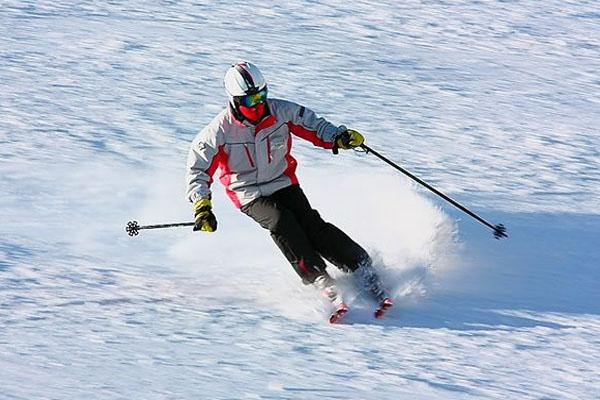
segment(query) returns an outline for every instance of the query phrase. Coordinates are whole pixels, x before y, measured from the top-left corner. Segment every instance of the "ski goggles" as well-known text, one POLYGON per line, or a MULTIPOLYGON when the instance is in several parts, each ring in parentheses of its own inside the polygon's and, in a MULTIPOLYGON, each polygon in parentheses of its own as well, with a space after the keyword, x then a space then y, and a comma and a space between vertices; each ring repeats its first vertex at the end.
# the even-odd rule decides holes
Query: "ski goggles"
POLYGON ((266 87, 261 90, 255 93, 237 97, 237 100, 239 104, 245 107, 253 107, 266 101, 268 92, 267 87, 266 87))

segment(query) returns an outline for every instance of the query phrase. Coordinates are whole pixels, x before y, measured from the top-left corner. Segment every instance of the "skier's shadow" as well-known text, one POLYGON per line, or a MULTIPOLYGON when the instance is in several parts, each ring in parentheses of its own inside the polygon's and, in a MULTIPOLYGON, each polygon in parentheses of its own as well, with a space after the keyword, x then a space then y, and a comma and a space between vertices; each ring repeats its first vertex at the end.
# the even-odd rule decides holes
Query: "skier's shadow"
POLYGON ((428 301, 423 304, 404 308, 398 305, 380 320, 369 319, 369 315, 363 312, 353 315, 349 315, 348 323, 359 324, 374 324, 384 326, 407 328, 445 329, 460 331, 512 331, 520 329, 539 327, 554 329, 565 329, 574 327, 563 320, 559 321, 548 320, 544 315, 522 311, 475 307, 467 304, 462 305, 455 302, 451 305, 428 301))
MULTIPOLYGON (((553 329, 572 328, 571 324, 549 320, 542 310, 535 311, 531 304, 510 303, 505 299, 487 299, 469 294, 457 295, 431 290, 433 285, 429 267, 416 267, 400 272, 389 270, 379 270, 380 275, 386 279, 393 295, 395 305, 380 319, 373 318, 376 303, 363 292, 357 292, 349 301, 350 310, 340 323, 347 325, 370 325, 405 328, 447 329, 465 331, 480 331, 503 330, 510 331, 523 328, 542 327, 553 329)), ((357 285, 350 277, 339 281, 347 289, 350 284, 357 285)))

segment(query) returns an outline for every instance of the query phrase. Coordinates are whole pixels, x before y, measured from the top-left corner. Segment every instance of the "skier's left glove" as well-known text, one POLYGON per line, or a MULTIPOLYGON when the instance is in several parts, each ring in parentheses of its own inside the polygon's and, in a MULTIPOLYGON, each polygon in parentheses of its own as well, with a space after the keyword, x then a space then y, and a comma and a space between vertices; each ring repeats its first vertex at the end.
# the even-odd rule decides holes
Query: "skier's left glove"
POLYGON ((338 135, 335 139, 335 147, 343 149, 352 149, 361 145, 364 143, 364 138, 362 134, 355 130, 350 129, 346 129, 346 130, 338 135))
POLYGON ((215 216, 212 211, 211 200, 207 198, 203 198, 196 201, 193 206, 194 211, 195 215, 195 224, 193 230, 195 231, 202 230, 200 231, 212 232, 216 231, 217 227, 217 221, 215 216))

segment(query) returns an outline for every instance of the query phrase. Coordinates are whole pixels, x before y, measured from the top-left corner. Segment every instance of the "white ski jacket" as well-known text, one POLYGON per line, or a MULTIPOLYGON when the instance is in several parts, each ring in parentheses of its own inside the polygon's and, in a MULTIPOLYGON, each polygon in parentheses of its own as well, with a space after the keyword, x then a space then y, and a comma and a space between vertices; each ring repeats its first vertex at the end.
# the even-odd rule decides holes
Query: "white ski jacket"
POLYGON ((269 113, 255 126, 247 121, 241 122, 235 116, 230 106, 223 111, 194 138, 188 155, 187 170, 187 195, 189 200, 193 202, 200 198, 209 198, 211 193, 210 189, 217 166, 221 169, 220 179, 234 205, 239 208, 259 197, 271 194, 285 187, 299 183, 295 174, 297 162, 291 155, 292 134, 311 142, 316 146, 331 149, 336 136, 346 130, 345 126, 335 126, 323 118, 318 117, 314 112, 293 102, 279 99, 267 99, 269 113))

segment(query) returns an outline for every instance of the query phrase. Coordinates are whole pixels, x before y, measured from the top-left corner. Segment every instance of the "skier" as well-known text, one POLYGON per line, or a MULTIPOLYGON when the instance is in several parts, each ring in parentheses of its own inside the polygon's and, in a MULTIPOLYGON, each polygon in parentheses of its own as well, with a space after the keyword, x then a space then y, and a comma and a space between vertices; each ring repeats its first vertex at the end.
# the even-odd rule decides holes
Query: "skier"
POLYGON ((210 187, 217 167, 221 170, 220 179, 234 205, 270 232, 272 238, 305 284, 313 284, 323 292, 335 307, 329 321, 334 323, 349 310, 326 269, 324 258, 343 271, 356 273, 379 304, 374 315, 379 318, 392 304, 372 266, 371 258, 366 251, 337 227, 324 221, 317 211, 313 209, 299 185, 295 172, 298 162, 291 156, 292 134, 325 149, 350 149, 361 145, 365 139, 358 131, 332 124, 309 109, 289 101, 269 98, 266 82, 258 68, 250 62, 239 62, 228 69, 223 80, 229 100, 228 106, 201 131, 192 142, 187 164, 187 195, 193 206, 195 221, 194 230, 213 232, 217 229, 217 220, 212 211, 210 187))

